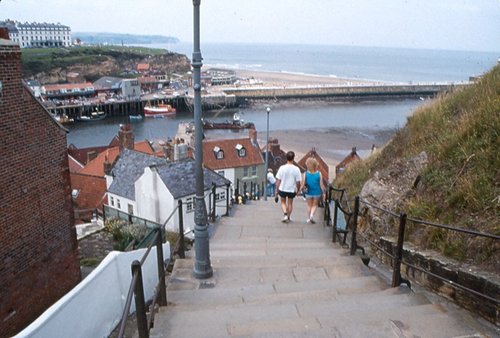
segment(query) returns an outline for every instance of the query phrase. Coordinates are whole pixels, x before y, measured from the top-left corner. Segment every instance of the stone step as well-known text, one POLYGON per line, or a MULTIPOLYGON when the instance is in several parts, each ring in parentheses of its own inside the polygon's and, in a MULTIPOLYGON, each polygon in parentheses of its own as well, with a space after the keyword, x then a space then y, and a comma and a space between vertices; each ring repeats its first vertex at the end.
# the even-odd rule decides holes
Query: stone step
POLYGON ((360 316, 355 318, 355 320, 345 320, 339 323, 332 323, 331 318, 326 317, 317 318, 323 328, 328 329, 336 333, 338 337, 351 337, 355 338, 374 337, 425 337, 431 338, 454 337, 458 338, 473 337, 491 337, 488 335, 484 335, 474 328, 462 322, 455 317, 447 313, 438 312, 434 313, 426 311, 419 313, 414 306, 407 309, 395 309, 389 313, 385 310, 378 314, 376 319, 365 320, 360 316))
MULTIPOLYGON (((325 337, 375 337, 379 334, 383 337, 398 337, 392 331, 386 330, 383 324, 378 328, 376 327, 377 323, 367 322, 365 316, 359 315, 347 318, 338 316, 337 313, 322 317, 310 317, 301 315, 300 319, 289 319, 246 323, 232 324, 228 325, 228 330, 232 336, 287 337, 302 336, 325 337), (349 332, 349 335, 341 335, 335 334, 348 330, 342 330, 345 326, 350 327, 354 321, 357 329, 353 332, 349 332), (369 331, 362 328, 365 326, 372 330, 371 334, 361 336, 359 333, 369 331)), ((386 312, 374 311, 378 316, 378 323, 382 323, 386 321, 393 321, 397 323, 398 319, 385 319, 388 316, 401 314, 401 317, 410 316, 437 315, 441 311, 432 304, 427 304, 409 307, 400 307, 393 309, 393 315, 386 312)))
MULTIPOLYGON (((290 302, 296 302, 302 300, 337 300, 339 296, 344 298, 347 294, 375 293, 380 291, 381 286, 378 280, 373 277, 360 277, 356 278, 347 278, 343 280, 335 280, 328 283, 296 283, 295 287, 290 291, 284 292, 280 291, 281 287, 277 288, 275 284, 264 284, 250 285, 238 287, 218 287, 202 289, 173 289, 170 284, 167 290, 167 297, 169 302, 174 306, 185 309, 194 305, 195 309, 207 307, 213 307, 259 303, 266 304, 272 304, 290 302)), ((392 290, 384 294, 392 294, 392 290)))
MULTIPOLYGON (((380 321, 385 322, 404 308, 416 304, 408 297, 403 298, 396 295, 388 295, 386 302, 371 302, 370 312, 379 314, 376 321, 372 318, 366 323, 363 317, 353 313, 345 317, 337 317, 336 314, 341 313, 347 303, 338 304, 334 301, 330 302, 332 306, 329 311, 321 312, 321 316, 309 315, 301 310, 301 304, 308 304, 314 307, 315 300, 298 302, 270 304, 260 302, 249 304, 242 304, 230 306, 215 306, 204 309, 187 309, 172 307, 163 308, 158 320, 154 325, 166 336, 176 336, 173 334, 184 329, 184 336, 196 336, 196 329, 193 333, 187 324, 197 322, 210 323, 211 329, 216 332, 204 332, 205 336, 244 335, 253 335, 257 333, 279 333, 287 337, 292 333, 321 329, 325 333, 337 327, 342 327, 355 321, 358 326, 376 327, 380 321), (297 325, 286 325, 296 321, 297 325)), ((420 308, 414 313, 439 313, 429 306, 420 308)), ((368 307, 364 307, 364 312, 368 311, 368 307)))

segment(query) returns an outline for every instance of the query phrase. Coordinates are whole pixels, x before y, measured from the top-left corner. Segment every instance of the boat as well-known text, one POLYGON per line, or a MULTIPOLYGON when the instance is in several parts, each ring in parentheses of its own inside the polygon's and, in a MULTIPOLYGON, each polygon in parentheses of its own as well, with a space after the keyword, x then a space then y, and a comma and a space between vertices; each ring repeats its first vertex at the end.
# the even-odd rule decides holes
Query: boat
POLYGON ((89 122, 102 120, 106 118, 107 116, 107 114, 105 112, 101 111, 95 111, 97 112, 92 112, 90 116, 88 115, 82 115, 76 118, 77 121, 84 122, 89 122))
POLYGON ((144 116, 147 117, 164 117, 175 116, 177 110, 170 105, 168 104, 159 104, 154 106, 148 105, 147 104, 144 108, 144 116))
POLYGON ((75 121, 71 118, 70 118, 65 114, 55 114, 54 117, 59 123, 64 124, 70 123, 75 121))
POLYGON ((129 120, 132 121, 139 121, 143 119, 143 116, 139 114, 135 114, 137 115, 129 115, 129 120))

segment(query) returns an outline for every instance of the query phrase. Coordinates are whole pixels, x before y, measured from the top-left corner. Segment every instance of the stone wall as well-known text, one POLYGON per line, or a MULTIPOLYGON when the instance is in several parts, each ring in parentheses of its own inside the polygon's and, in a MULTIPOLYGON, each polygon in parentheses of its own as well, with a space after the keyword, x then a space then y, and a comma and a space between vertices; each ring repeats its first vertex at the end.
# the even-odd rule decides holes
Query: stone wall
POLYGON ((0 216, 0 329, 0 337, 10 336, 28 324, 79 282, 80 274, 78 251, 71 199, 71 192, 66 143, 66 131, 56 122, 23 85, 21 77, 21 54, 19 46, 8 40, 0 39, 0 80, 2 84, 2 91, 0 95, 0 216))
MULTIPOLYGON (((500 311, 499 306, 492 301, 480 296, 463 290, 428 274, 422 272, 410 266, 411 265, 439 276, 455 284, 459 284, 467 288, 488 296, 494 299, 500 299, 500 279, 495 275, 480 270, 476 267, 463 264, 448 258, 443 257, 436 252, 432 251, 424 251, 420 250, 409 243, 405 243, 403 250, 403 263, 401 267, 401 273, 402 277, 418 284, 452 301, 460 306, 480 315, 489 321, 500 326, 500 311)), ((397 238, 383 237, 379 239, 379 246, 391 255, 395 255, 397 238)), ((385 264, 392 266, 391 258, 376 250, 375 255, 385 264)))

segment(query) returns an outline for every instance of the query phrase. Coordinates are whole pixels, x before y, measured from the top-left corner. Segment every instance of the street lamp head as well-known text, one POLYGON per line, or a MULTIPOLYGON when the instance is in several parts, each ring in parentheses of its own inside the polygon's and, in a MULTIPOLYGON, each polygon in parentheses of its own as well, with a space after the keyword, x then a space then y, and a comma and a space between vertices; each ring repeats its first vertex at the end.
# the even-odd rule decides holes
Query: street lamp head
POLYGON ((271 108, 269 107, 266 108, 267 113, 269 113, 271 110, 271 108))

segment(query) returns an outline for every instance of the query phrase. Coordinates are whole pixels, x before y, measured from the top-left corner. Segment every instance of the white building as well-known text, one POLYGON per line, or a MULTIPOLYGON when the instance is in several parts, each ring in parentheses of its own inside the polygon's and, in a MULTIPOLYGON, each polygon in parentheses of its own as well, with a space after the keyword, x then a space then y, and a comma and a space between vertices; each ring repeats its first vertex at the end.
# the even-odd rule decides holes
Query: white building
MULTIPOLYGON (((170 215, 178 205, 180 199, 183 203, 184 230, 194 229, 194 219, 195 177, 195 163, 192 159, 188 159, 176 162, 168 162, 164 159, 127 149, 123 149, 116 163, 111 171, 111 175, 106 175, 108 199, 109 206, 124 213, 142 218, 158 224, 164 224, 170 215)), ((204 168, 204 178, 205 202, 207 207, 213 203, 210 194, 214 184, 216 188, 216 215, 222 215, 227 213, 227 190, 230 182, 210 169, 204 168)), ((177 214, 167 222, 166 229, 177 232, 179 227, 177 214)))
POLYGON ((70 27, 63 25, 59 23, 55 24, 51 23, 39 23, 35 22, 31 23, 22 23, 10 20, 0 21, 0 27, 6 27, 9 32, 9 37, 12 41, 18 43, 22 49, 23 48, 38 47, 38 48, 45 47, 67 47, 71 46, 71 31, 70 27))

